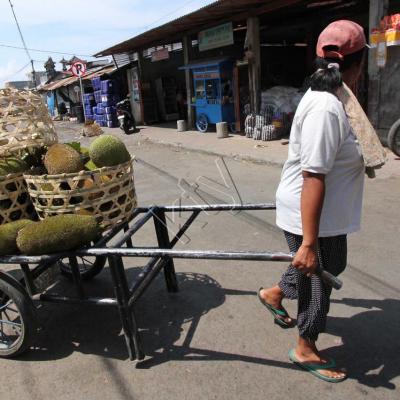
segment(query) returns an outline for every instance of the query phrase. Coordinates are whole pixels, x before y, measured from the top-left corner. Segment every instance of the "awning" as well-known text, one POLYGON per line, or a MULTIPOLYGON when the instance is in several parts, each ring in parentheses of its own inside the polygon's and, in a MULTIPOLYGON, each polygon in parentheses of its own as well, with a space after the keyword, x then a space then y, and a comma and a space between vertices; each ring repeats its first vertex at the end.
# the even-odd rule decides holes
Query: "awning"
MULTIPOLYGON (((73 84, 79 81, 79 78, 74 76, 69 77, 65 78, 44 85, 37 90, 42 91, 48 91, 55 90, 59 88, 68 86, 73 84)), ((101 67, 94 70, 88 72, 81 80, 87 80, 107 74, 110 74, 116 71, 118 69, 114 66, 110 66, 106 67, 101 67)))
POLYGON ((101 51, 94 55, 96 57, 132 52, 152 47, 164 43, 172 43, 176 40, 181 40, 184 35, 190 33, 195 33, 204 28, 214 25, 222 24, 235 18, 236 20, 245 19, 251 15, 273 12, 279 9, 301 3, 305 3, 304 0, 219 0, 191 13, 176 19, 109 48, 101 51))
MULTIPOLYGON (((219 0, 188 14, 143 33, 137 36, 94 54, 95 57, 125 54, 130 54, 158 46, 180 43, 185 35, 193 35, 202 30, 228 22, 244 22, 248 17, 268 15, 274 21, 285 27, 285 18, 297 16, 300 20, 306 15, 313 15, 317 20, 322 10, 326 14, 343 11, 344 15, 352 8, 359 9, 368 8, 368 2, 364 0, 219 0)), ((358 10, 354 15, 360 14, 358 10)))

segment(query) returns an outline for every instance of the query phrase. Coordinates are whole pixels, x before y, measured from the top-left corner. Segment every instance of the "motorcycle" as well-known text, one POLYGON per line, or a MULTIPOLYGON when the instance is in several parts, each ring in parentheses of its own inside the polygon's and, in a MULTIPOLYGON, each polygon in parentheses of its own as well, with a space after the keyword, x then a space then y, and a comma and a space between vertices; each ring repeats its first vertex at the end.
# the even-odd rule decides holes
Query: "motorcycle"
POLYGON ((388 135, 388 146, 393 152, 395 154, 400 157, 400 119, 394 123, 391 128, 388 135))
POLYGON ((116 104, 117 113, 117 117, 119 126, 124 132, 124 133, 128 135, 134 133, 136 130, 136 122, 134 117, 132 113, 130 101, 129 97, 128 97, 121 101, 116 104))

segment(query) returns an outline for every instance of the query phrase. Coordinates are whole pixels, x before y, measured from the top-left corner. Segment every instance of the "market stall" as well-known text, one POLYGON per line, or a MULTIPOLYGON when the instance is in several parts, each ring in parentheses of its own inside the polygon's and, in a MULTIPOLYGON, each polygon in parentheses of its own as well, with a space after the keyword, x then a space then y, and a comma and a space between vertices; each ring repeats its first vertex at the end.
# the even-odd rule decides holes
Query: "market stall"
POLYGON ((187 65, 180 69, 192 71, 194 88, 194 99, 192 99, 192 105, 196 111, 196 128, 202 133, 206 132, 210 124, 216 124, 220 122, 227 122, 231 132, 236 132, 235 117, 235 113, 233 97, 233 62, 229 59, 220 59, 218 60, 204 61, 187 65))

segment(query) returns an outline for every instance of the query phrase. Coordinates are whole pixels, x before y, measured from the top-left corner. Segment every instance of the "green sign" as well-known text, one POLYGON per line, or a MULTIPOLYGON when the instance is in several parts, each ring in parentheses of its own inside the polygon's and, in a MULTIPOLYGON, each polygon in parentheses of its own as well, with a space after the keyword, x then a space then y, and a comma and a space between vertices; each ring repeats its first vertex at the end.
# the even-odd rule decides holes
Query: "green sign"
POLYGON ((198 36, 199 50, 203 51, 225 46, 231 45, 234 43, 233 32, 233 27, 231 22, 216 27, 199 32, 198 36))

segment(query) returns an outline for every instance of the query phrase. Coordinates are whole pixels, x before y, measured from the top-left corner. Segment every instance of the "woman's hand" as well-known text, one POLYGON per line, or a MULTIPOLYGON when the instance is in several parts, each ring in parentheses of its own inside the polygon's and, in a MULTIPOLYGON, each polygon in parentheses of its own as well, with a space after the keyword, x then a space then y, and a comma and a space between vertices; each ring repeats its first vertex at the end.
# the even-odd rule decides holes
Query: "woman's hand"
POLYGON ((316 272, 316 269, 318 265, 318 259, 317 250, 316 246, 301 245, 296 254, 293 260, 292 265, 296 268, 302 273, 309 277, 316 272))

